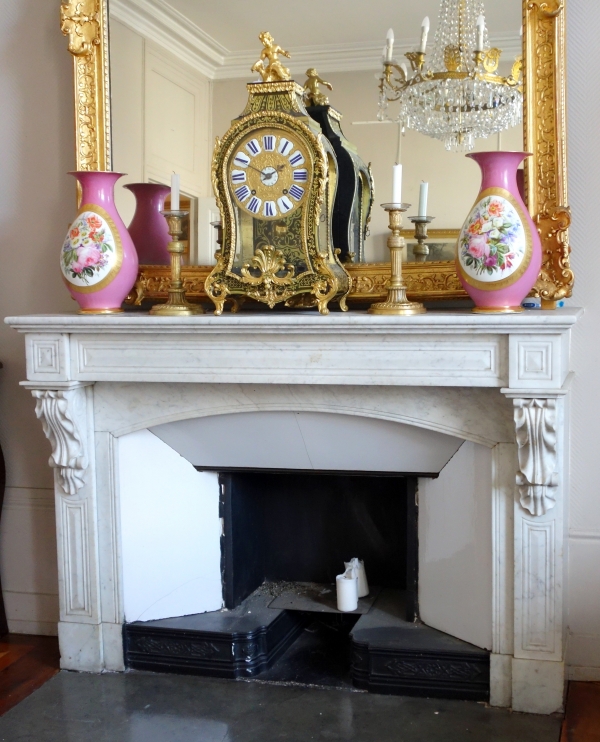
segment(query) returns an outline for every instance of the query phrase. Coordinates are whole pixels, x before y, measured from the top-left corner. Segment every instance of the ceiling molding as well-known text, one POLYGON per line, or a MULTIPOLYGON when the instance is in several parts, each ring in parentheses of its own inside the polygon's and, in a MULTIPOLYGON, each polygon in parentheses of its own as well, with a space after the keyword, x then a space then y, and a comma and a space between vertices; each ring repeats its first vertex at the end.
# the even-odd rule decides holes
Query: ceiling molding
POLYGON ((110 0, 109 7, 110 18, 120 21, 137 33, 165 49, 205 76, 214 79, 217 69, 223 66, 229 51, 178 11, 162 0, 110 0))
MULTIPOLYGON (((163 48, 208 78, 214 80, 241 79, 252 80, 251 68, 257 58, 258 48, 246 51, 231 52, 190 20, 163 0, 110 0, 110 16, 126 25, 134 31, 163 48)), ((377 71, 381 70, 382 41, 380 45, 369 42, 296 47, 292 51, 292 58, 288 64, 292 74, 302 77, 308 67, 315 67, 324 74, 329 73, 359 71, 377 71)), ((499 34, 490 38, 490 43, 502 49, 504 61, 512 60, 520 53, 521 43, 518 34, 499 34)), ((396 59, 401 60, 405 53, 415 49, 419 41, 415 38, 397 40, 395 45, 396 59)))

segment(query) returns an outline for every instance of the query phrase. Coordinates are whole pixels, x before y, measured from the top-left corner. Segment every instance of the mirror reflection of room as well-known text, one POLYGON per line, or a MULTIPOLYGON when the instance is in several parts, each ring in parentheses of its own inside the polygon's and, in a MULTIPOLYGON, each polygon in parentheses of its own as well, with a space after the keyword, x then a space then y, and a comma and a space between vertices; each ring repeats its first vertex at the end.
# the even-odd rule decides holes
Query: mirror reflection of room
MULTIPOLYGON (((303 86, 311 69, 326 83, 315 87, 342 116, 341 129, 364 163, 370 164, 374 183, 373 206, 358 261, 387 262, 388 216, 379 205, 392 200, 392 166, 402 164, 402 200, 411 204, 407 217, 418 212, 422 183, 427 183, 427 212, 430 217, 427 256, 415 254, 414 226, 405 218, 403 233, 408 242, 406 261, 453 260, 456 236, 479 190, 480 174, 476 164, 464 156, 471 143, 449 152, 442 140, 422 133, 388 90, 389 99, 380 107, 380 89, 386 55, 410 78, 413 64, 405 55, 421 50, 424 18, 431 24, 426 39, 426 64, 448 69, 448 43, 456 29, 446 16, 452 6, 478 16, 481 4, 470 0, 408 2, 381 1, 349 9, 341 16, 337 7, 305 2, 302 14, 282 5, 274 16, 268 3, 209 5, 192 0, 173 0, 169 13, 161 18, 150 13, 142 26, 130 18, 125 3, 111 2, 110 32, 113 168, 127 174, 122 183, 145 183, 170 186, 172 173, 180 175, 181 196, 191 213, 186 228, 186 260, 189 264, 214 265, 218 234, 214 226, 220 219, 211 184, 211 163, 215 137, 221 137, 246 106, 248 95, 246 84, 261 79, 251 69, 260 49, 259 33, 267 28, 291 55, 285 60, 293 79, 303 86), (393 28, 393 49, 389 51, 390 32, 393 28), (231 25, 233 15, 240 21, 231 25)), ((521 3, 517 0, 485 2, 484 48, 502 50, 495 74, 510 78, 515 60, 521 53, 521 3)), ((520 120, 514 125, 473 141, 473 151, 523 150, 523 128, 520 120)), ((133 218, 137 202, 132 191, 117 187, 117 203, 127 225, 133 218)), ((477 24, 463 32, 465 45, 477 46, 477 24)), ((140 262, 169 263, 166 252, 163 261, 156 259, 140 262)))

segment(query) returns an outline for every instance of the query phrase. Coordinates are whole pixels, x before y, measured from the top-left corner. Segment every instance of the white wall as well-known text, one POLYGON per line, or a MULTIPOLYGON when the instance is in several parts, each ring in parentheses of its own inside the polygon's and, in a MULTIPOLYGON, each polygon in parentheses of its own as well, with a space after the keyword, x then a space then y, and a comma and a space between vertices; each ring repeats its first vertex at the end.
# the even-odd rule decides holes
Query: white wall
MULTIPOLYGON (((177 58, 147 40, 124 24, 112 19, 110 27, 111 81, 113 150, 113 168, 126 174, 115 190, 116 204, 126 224, 130 222, 135 209, 135 196, 120 186, 133 182, 153 182, 169 184, 172 171, 180 174, 182 195, 203 201, 213 193, 210 182, 211 126, 211 85, 209 80, 177 58)), ((207 229, 202 232, 202 239, 206 238, 207 229)), ((203 262, 207 262, 207 256, 203 254, 203 262)))
MULTIPOLYGON (((23 313, 72 311, 74 307, 60 279, 57 253, 75 208, 73 180, 64 173, 74 167, 72 109, 72 64, 57 25, 58 1, 4 0, 0 20, 0 194, 1 316, 23 313), (35 218, 23 219, 24 209, 35 203, 35 218)), ((598 382, 600 301, 597 277, 600 273, 600 253, 594 241, 600 160, 597 130, 600 114, 600 68, 589 64, 588 50, 594 48, 600 29, 600 5, 594 0, 571 0, 568 5, 570 203, 575 217, 571 233, 577 282, 572 305, 584 306, 587 312, 573 333, 573 364, 576 374, 573 386, 570 524, 569 661, 580 668, 577 676, 600 679, 600 506, 597 443, 600 439, 600 386, 598 382)), ((57 588, 55 580, 51 475, 47 465, 49 446, 35 417, 33 399, 17 385, 25 376, 23 339, 3 324, 0 328, 0 357, 5 367, 0 372, 0 441, 6 455, 9 491, 0 534, 0 566, 9 608, 9 620, 12 631, 55 632, 57 588)))
POLYGON ((598 459, 598 447, 600 440, 600 384, 599 380, 600 356, 600 294, 598 280, 600 273, 600 254, 595 237, 598 209, 598 194, 600 187, 600 144, 598 138, 598 123, 600 119, 600 70, 597 65, 589 65, 587 51, 595 47, 600 29, 600 4, 595 0, 577 0, 568 3, 568 125, 570 203, 574 219, 570 237, 574 251, 572 259, 576 277, 575 295, 570 304, 585 307, 585 314, 573 331, 573 367, 576 373, 573 384, 572 407, 571 472, 569 569, 569 610, 568 623, 570 631, 567 659, 576 669, 571 671, 574 678, 600 680, 600 483, 598 459))
MULTIPOLYGON (((4 0, 0 20, 0 190, 0 315, 40 312, 72 311, 74 306, 61 281, 58 259, 60 248, 69 223, 75 211, 75 180, 65 172, 74 169, 72 62, 58 28, 58 3, 33 0, 4 0)), ((0 372, 0 441, 6 458, 8 490, 0 532, 0 564, 10 629, 17 632, 55 633, 58 610, 53 502, 53 478, 47 464, 50 448, 35 417, 31 394, 17 385, 25 376, 24 339, 2 323, 0 327, 0 359, 5 367, 0 372)))

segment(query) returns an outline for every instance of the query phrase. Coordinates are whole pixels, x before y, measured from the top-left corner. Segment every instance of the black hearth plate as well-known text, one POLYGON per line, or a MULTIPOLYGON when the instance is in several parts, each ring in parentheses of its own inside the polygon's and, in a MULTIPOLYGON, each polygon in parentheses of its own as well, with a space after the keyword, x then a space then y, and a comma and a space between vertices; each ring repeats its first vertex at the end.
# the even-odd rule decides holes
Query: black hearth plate
POLYGON ((308 621, 304 614, 292 612, 272 610, 267 607, 272 596, 252 595, 233 611, 226 610, 151 621, 125 624, 123 629, 126 666, 133 669, 194 674, 226 678, 252 677, 271 666, 301 634, 308 621))
POLYGON ((269 608, 273 609, 320 613, 329 613, 349 615, 363 615, 369 612, 381 590, 379 587, 372 587, 368 596, 359 599, 357 610, 350 612, 342 612, 337 609, 336 590, 335 584, 323 584, 308 582, 290 583, 290 587, 284 591, 269 604, 269 608))
POLYGON ((381 593, 368 615, 361 616, 351 631, 352 649, 352 678, 356 687, 378 693, 484 701, 489 700, 490 652, 421 623, 406 621, 405 595, 403 591, 385 588, 381 593))

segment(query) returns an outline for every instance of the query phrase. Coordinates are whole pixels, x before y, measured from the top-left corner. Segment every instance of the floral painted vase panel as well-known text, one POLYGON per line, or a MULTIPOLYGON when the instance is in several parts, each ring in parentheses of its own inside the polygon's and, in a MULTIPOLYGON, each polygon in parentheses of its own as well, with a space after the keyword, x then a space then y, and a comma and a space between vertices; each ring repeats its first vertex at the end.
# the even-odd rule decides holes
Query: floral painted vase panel
POLYGON ((61 270, 66 280, 74 287, 95 287, 106 279, 120 261, 119 249, 113 231, 106 219, 97 213, 85 209, 77 217, 71 226, 64 242, 61 254, 61 270))
POLYGON ((458 244, 458 255, 461 266, 466 276, 483 283, 492 283, 509 277, 519 269, 527 255, 527 241, 525 229, 520 216, 510 201, 497 194, 485 197, 476 204, 461 231, 458 244))

